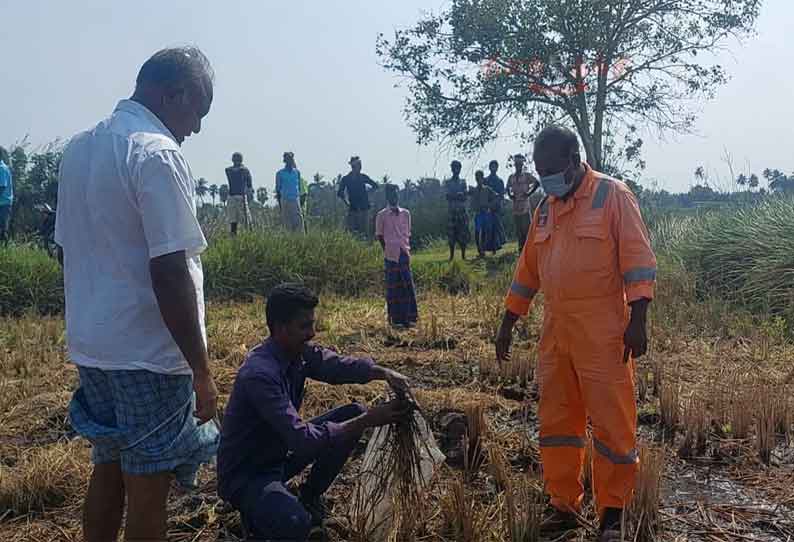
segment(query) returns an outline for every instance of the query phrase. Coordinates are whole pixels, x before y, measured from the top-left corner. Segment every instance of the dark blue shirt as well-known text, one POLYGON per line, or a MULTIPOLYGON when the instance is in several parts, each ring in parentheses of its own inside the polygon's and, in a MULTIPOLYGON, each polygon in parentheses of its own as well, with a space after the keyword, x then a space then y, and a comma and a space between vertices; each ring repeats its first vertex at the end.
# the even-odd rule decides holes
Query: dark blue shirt
POLYGON ((504 181, 497 175, 491 172, 484 180, 484 184, 489 187, 501 198, 503 198, 505 193, 505 186, 504 181))
POLYGON ((279 470, 286 460, 288 451, 300 450, 302 455, 312 455, 333 444, 340 436, 339 425, 331 422, 315 424, 302 420, 299 414, 305 391, 305 380, 309 378, 331 384, 366 383, 370 381, 374 362, 368 358, 343 357, 331 350, 312 345, 306 348, 301 359, 294 361, 288 360, 275 343, 268 339, 251 351, 239 371, 223 418, 221 439, 218 455, 218 492, 223 499, 235 504, 235 495, 256 475, 279 470))
POLYGON ((365 174, 356 174, 352 172, 344 176, 341 180, 338 191, 338 196, 343 197, 346 190, 351 210, 366 210, 370 208, 367 190, 368 185, 374 189, 378 189, 378 185, 369 177, 365 174))

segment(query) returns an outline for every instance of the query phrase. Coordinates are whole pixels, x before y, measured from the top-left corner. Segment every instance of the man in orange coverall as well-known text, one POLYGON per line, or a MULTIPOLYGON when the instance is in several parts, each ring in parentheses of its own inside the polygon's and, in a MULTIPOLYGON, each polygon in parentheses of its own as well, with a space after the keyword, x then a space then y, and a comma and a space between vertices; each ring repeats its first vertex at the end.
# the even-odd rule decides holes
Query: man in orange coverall
POLYGON ((657 264, 635 197, 626 185, 595 171, 581 159, 576 134, 554 125, 540 132, 534 144, 534 163, 547 196, 537 209, 506 300, 506 309, 495 346, 499 362, 509 359, 513 327, 518 318, 527 314, 536 292, 544 293, 544 321, 538 362, 540 446, 544 480, 554 511, 544 524, 545 531, 564 530, 577 526, 574 513, 580 510, 584 492, 581 480, 585 453, 586 420, 591 417, 593 441, 593 488, 601 525, 600 542, 619 540, 622 510, 632 496, 638 464, 636 445, 636 409, 632 358, 642 356, 647 350, 646 311, 654 291, 657 264))

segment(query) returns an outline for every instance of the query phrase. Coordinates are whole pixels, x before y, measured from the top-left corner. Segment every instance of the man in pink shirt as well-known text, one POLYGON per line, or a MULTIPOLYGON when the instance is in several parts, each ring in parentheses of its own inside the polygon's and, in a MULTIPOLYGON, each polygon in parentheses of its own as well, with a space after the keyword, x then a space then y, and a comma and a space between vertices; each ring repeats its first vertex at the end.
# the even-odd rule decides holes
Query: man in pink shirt
POLYGON ((390 324, 396 327, 410 327, 416 324, 418 313, 414 285, 410 265, 410 251, 411 219, 410 212, 398 206, 399 194, 397 185, 386 185, 386 194, 387 206, 376 215, 376 236, 384 250, 385 258, 385 275, 387 310, 390 324))

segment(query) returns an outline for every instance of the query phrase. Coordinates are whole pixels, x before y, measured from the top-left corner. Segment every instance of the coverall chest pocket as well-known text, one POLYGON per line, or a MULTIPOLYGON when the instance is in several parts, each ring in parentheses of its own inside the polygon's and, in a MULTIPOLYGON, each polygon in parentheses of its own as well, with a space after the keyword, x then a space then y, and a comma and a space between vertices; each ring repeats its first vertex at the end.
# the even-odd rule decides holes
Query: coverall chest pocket
POLYGON ((550 228, 546 227, 538 228, 534 233, 534 235, 531 241, 535 244, 535 247, 538 252, 539 256, 541 256, 541 252, 549 250, 550 242, 549 244, 551 233, 550 228))
POLYGON ((591 222, 575 225, 575 254, 576 270, 580 272, 590 272, 604 270, 609 264, 609 258, 610 250, 607 230, 604 222, 591 222))

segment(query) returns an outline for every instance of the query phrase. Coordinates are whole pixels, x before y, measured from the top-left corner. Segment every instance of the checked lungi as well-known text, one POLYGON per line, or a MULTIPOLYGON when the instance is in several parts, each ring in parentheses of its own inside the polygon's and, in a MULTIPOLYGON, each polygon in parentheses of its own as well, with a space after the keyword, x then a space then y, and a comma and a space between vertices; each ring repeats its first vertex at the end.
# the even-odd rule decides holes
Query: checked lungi
POLYGON ((69 419, 74 430, 93 444, 92 463, 97 464, 120 462, 122 472, 135 475, 145 475, 170 472, 183 487, 195 487, 196 477, 200 464, 211 462, 216 454, 220 438, 219 432, 213 421, 199 426, 193 414, 196 406, 191 375, 166 375, 143 370, 107 370, 78 366, 80 385, 69 404, 69 419))
POLYGON ((416 323, 418 316, 418 312, 414 284, 410 267, 410 257, 402 250, 398 262, 385 260, 385 276, 387 309, 389 321, 392 325, 410 325, 416 323))
POLYGON ((470 242, 469 219, 468 214, 465 208, 459 208, 457 209, 449 209, 448 222, 448 240, 449 244, 458 244, 465 247, 470 242))

